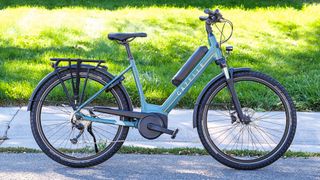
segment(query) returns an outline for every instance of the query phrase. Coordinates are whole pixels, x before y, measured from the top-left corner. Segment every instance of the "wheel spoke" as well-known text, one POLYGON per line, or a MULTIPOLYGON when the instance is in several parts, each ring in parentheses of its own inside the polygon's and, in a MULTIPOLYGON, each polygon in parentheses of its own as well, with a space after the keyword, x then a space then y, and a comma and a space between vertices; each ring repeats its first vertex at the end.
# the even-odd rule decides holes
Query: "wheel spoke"
POLYGON ((231 130, 228 131, 230 131, 228 135, 224 136, 226 137, 218 144, 222 144, 227 138, 227 136, 228 138, 231 133, 232 135, 232 131, 237 127, 238 127, 239 124, 238 124, 234 126, 233 127, 231 130))
POLYGON ((271 113, 271 111, 263 115, 253 119, 257 120, 266 119, 267 119, 271 117, 275 117, 276 116, 281 115, 281 113, 274 114, 269 116, 265 116, 271 113))
POLYGON ((271 140, 276 144, 277 144, 274 140, 274 139, 270 137, 273 136, 277 138, 281 138, 279 137, 274 135, 269 133, 269 132, 266 131, 260 128, 259 126, 255 125, 254 126, 255 128, 261 130, 261 132, 263 132, 266 136, 267 134, 267 138, 268 136, 270 140, 271 140))
MULTIPOLYGON (((242 137, 242 141, 241 146, 242 147, 243 144, 243 137, 242 133, 245 126, 242 126, 238 133, 236 137, 237 137, 237 139, 233 146, 231 148, 232 151, 234 148, 234 147, 237 148, 238 142, 240 139, 240 137, 242 137)), ((243 149, 241 147, 241 150, 243 149)))
POLYGON ((283 126, 283 124, 276 123, 262 120, 257 120, 252 122, 260 122, 258 121, 267 123, 279 126, 283 126))
POLYGON ((60 124, 53 127, 49 127, 51 128, 45 132, 48 133, 55 129, 57 129, 59 126, 59 128, 62 127, 67 123, 69 122, 65 122, 65 123, 60 124))

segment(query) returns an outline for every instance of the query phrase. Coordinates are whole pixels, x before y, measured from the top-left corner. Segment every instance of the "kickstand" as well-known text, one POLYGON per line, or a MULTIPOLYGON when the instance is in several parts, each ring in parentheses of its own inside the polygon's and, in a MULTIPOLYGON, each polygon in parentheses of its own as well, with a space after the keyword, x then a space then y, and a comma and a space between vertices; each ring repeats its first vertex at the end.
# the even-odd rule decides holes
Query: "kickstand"
POLYGON ((92 123, 90 123, 90 124, 87 128, 87 130, 92 137, 93 137, 95 149, 95 152, 98 153, 98 147, 96 142, 96 138, 94 134, 93 135, 92 127, 92 123))

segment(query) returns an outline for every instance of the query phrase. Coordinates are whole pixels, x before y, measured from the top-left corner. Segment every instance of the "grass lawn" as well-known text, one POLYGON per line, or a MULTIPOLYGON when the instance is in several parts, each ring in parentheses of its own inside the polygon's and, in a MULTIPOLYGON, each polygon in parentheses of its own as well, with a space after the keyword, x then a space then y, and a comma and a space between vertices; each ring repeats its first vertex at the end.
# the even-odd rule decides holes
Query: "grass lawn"
MULTIPOLYGON (((186 1, 160 0, 131 2, 127 0, 121 1, 73 1, 69 3, 65 0, 57 3, 47 0, 39 1, 35 0, 27 1, 14 0, 10 1, 0 0, 0 105, 25 105, 38 82, 48 73, 52 71, 49 58, 54 57, 64 57, 105 59, 111 73, 116 74, 125 68, 128 64, 124 48, 114 42, 107 39, 107 34, 111 32, 147 32, 149 37, 136 39, 131 44, 132 51, 141 74, 141 79, 148 101, 154 103, 162 103, 176 87, 171 84, 171 79, 185 61, 199 45, 207 45, 204 23, 198 20, 198 16, 203 15, 203 8, 208 7, 214 9, 219 7, 225 18, 230 19, 234 25, 234 34, 232 38, 227 44, 234 46, 234 52, 228 59, 229 65, 235 67, 249 67, 273 76, 284 85, 294 99, 298 110, 320 110, 320 8, 319 1, 288 0, 280 1, 219 1, 192 1, 190 5, 186 1)), ((221 71, 214 63, 208 68, 204 74, 181 102, 178 106, 192 108, 196 98, 208 81, 221 71)), ((133 102, 137 105, 138 99, 132 76, 127 76, 124 84, 130 93, 133 102)))

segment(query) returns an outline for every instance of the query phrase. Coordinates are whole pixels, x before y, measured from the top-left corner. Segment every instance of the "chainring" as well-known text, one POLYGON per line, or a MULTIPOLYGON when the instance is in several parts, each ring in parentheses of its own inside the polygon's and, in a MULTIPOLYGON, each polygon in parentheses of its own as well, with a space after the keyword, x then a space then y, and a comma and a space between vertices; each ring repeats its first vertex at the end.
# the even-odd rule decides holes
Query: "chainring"
POLYGON ((161 117, 156 114, 154 114, 145 117, 141 119, 140 120, 138 124, 138 129, 140 134, 145 138, 150 140, 158 138, 162 133, 157 131, 151 130, 147 127, 149 123, 154 123, 152 124, 158 125, 162 127, 167 128, 167 123, 161 117))

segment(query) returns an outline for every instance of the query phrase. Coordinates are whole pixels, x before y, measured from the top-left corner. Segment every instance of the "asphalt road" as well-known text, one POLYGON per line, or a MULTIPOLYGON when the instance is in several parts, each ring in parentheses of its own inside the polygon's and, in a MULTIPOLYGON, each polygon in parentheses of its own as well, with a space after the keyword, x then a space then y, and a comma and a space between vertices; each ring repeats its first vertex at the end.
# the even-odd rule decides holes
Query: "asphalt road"
POLYGON ((0 179, 79 179, 167 179, 244 179, 248 180, 265 179, 300 179, 320 179, 320 158, 294 158, 282 159, 267 167, 262 169, 251 171, 242 171, 231 169, 218 163, 209 156, 185 156, 163 155, 116 155, 103 164, 91 168, 77 169, 66 167, 56 163, 43 154, 10 154, 0 153, 0 179))

